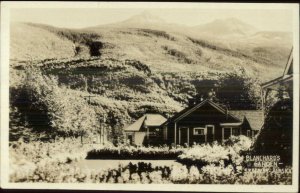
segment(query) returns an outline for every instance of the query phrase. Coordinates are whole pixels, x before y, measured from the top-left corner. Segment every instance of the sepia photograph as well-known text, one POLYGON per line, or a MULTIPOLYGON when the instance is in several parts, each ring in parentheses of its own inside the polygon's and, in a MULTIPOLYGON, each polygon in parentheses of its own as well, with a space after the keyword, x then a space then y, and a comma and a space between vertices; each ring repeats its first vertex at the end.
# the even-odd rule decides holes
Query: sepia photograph
POLYGON ((11 2, 1 2, 1 188, 128 190, 191 191, 294 192, 298 191, 299 133, 299 4, 226 3, 92 2, 11 2))

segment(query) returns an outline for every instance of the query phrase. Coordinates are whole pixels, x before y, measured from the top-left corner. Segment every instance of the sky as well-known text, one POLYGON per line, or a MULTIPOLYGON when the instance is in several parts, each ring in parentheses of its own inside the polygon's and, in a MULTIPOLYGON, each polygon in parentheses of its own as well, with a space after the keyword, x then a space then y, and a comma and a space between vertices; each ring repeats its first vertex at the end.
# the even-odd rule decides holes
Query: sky
POLYGON ((204 24, 212 21, 216 19, 237 18, 244 22, 249 24, 263 31, 293 31, 292 26, 293 23, 292 18, 292 12, 287 9, 219 9, 181 8, 166 8, 162 9, 156 8, 143 9, 137 8, 21 8, 23 9, 15 8, 10 11, 11 17, 11 21, 16 22, 28 22, 48 24, 58 27, 75 28, 81 28, 119 22, 146 11, 163 19, 169 23, 184 24, 182 25, 193 26, 204 24))

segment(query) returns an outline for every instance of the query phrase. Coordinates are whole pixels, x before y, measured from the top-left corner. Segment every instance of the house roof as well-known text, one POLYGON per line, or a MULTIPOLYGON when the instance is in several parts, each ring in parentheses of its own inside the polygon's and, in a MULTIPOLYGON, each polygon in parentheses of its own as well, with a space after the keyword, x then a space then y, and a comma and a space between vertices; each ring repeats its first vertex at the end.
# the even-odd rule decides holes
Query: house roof
POLYGON ((145 115, 141 117, 133 123, 124 128, 125 131, 140 131, 143 126, 159 126, 164 123, 167 119, 163 116, 159 114, 145 114, 145 115))
POLYGON ((269 81, 265 82, 260 86, 264 89, 266 88, 277 89, 278 86, 280 86, 280 83, 284 83, 292 81, 293 77, 293 48, 292 48, 287 62, 285 67, 283 75, 279 77, 269 81))
POLYGON ((228 111, 220 106, 220 105, 210 100, 207 99, 199 103, 189 107, 185 109, 184 109, 176 114, 170 119, 166 122, 163 124, 167 124, 169 122, 175 122, 180 120, 196 110, 202 106, 207 103, 209 104, 222 113, 228 113, 228 117, 229 116, 238 121, 240 121, 240 120, 228 111))
POLYGON ((139 131, 141 128, 144 122, 146 116, 145 115, 143 116, 133 123, 124 128, 125 131, 139 131))
POLYGON ((294 73, 293 72, 293 48, 292 48, 287 62, 283 75, 284 76, 290 74, 294 73))
POLYGON ((234 116, 239 118, 242 122, 243 121, 245 117, 249 123, 251 128, 254 130, 260 130, 262 127, 264 123, 264 119, 263 112, 262 110, 236 110, 234 111, 230 111, 234 116))
POLYGON ((167 120, 165 117, 159 114, 146 114, 145 120, 144 122, 145 126, 159 126, 167 120))

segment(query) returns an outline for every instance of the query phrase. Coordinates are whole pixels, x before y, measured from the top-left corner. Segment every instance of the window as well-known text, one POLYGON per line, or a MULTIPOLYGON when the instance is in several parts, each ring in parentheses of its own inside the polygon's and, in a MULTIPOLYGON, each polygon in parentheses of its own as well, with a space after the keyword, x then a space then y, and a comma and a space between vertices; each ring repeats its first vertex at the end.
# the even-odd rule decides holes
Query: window
POLYGON ((194 135, 205 135, 205 129, 207 128, 197 127, 199 128, 194 128, 194 135))
POLYGON ((232 135, 234 136, 238 136, 240 133, 240 128, 232 128, 232 135))

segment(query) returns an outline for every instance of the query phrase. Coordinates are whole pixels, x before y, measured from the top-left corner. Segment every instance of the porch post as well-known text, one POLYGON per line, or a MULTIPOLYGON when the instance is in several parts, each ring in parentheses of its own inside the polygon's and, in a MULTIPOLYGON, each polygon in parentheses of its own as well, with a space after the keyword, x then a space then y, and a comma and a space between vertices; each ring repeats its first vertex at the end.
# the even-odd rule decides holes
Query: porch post
POLYGON ((205 133, 205 142, 207 142, 207 129, 206 127, 204 131, 205 133))
POLYGON ((168 127, 166 127, 166 141, 168 138, 168 127))
POLYGON ((224 127, 222 127, 222 141, 224 141, 224 127))
POLYGON ((179 138, 178 143, 180 146, 181 142, 181 128, 179 126, 179 138))
POLYGON ((177 123, 175 121, 174 130, 174 143, 176 147, 176 131, 177 123))
POLYGON ((187 131, 187 139, 188 147, 190 145, 189 140, 189 132, 190 128, 188 126, 187 131))
POLYGON ((147 140, 149 140, 149 128, 147 126, 147 140))

